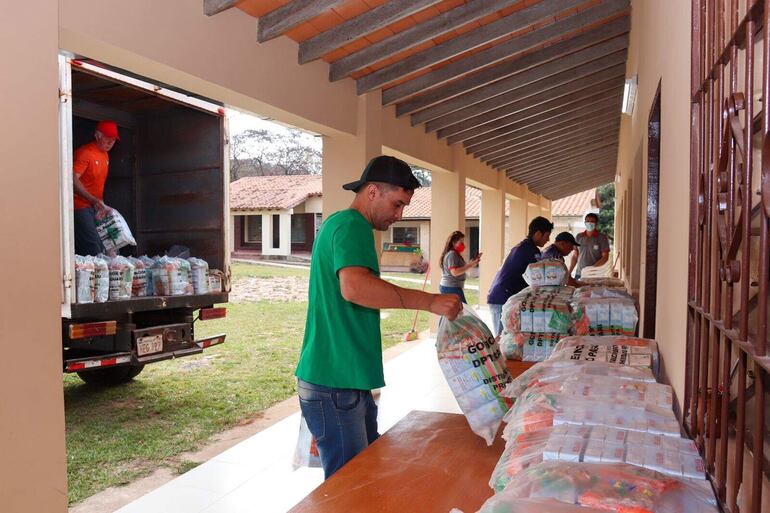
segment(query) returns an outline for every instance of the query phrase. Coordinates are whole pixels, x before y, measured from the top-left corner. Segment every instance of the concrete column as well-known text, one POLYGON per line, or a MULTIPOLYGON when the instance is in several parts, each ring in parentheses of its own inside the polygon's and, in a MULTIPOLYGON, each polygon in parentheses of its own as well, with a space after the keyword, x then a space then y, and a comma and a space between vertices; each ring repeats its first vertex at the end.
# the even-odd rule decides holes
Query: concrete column
POLYGON ((287 256, 291 255, 291 213, 281 213, 279 218, 280 238, 280 245, 278 249, 278 255, 287 256))
POLYGON ((449 234, 456 230, 465 231, 465 175, 461 169, 453 173, 443 172, 432 172, 431 195, 432 208, 430 225, 431 285, 431 290, 439 292, 439 283, 442 273, 438 261, 449 234))
POLYGON ((486 304, 486 297, 494 277, 502 263, 504 251, 503 245, 505 237, 505 194, 503 189, 484 189, 482 193, 480 228, 480 250, 483 254, 482 261, 479 267, 480 271, 480 280, 479 299, 481 304, 486 304))
POLYGON ((0 269, 0 280, 7 292, 0 300, 4 366, 0 378, 0 501, 4 513, 40 512, 63 513, 67 512, 67 488, 64 409, 62 389, 61 310, 63 275, 59 259, 61 242, 59 133, 57 115, 59 103, 57 66, 59 2, 52 0, 37 0, 4 5, 6 13, 0 17, 0 47, 9 55, 21 56, 0 77, 0 148, 4 169, 0 176, 0 247, 5 259, 0 269))
POLYGON ((509 246, 504 250, 507 252, 514 246, 526 237, 528 221, 527 216, 527 203, 525 199, 515 198, 509 199, 509 224, 508 228, 509 232, 509 246))

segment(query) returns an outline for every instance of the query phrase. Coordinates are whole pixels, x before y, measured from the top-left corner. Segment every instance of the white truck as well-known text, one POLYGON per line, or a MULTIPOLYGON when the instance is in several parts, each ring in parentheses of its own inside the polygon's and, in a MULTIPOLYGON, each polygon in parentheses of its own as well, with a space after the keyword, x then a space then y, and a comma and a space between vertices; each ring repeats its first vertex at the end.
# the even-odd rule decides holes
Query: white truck
POLYGON ((60 176, 62 233, 61 242, 63 371, 76 372, 87 384, 112 385, 130 380, 140 373, 146 364, 200 353, 208 347, 225 342, 225 334, 195 340, 195 322, 224 317, 229 288, 229 233, 227 125, 223 105, 134 76, 101 63, 71 55, 60 55, 60 110, 61 172, 60 176), (116 120, 121 139, 110 152, 109 174, 105 188, 105 202, 124 216, 138 244, 120 249, 121 255, 161 255, 173 246, 188 247, 191 255, 204 260, 224 274, 221 290, 207 294, 137 297, 125 300, 85 303, 76 303, 72 163, 74 149, 91 140, 97 122, 102 119, 116 120))

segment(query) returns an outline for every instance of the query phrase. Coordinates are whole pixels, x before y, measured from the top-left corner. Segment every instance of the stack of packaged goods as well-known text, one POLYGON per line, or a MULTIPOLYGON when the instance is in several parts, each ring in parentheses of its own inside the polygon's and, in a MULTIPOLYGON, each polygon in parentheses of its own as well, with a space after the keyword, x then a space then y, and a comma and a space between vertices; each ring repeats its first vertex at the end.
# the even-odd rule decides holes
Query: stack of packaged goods
POLYGON ((502 316, 503 331, 499 342, 507 359, 529 361, 542 361, 546 359, 561 338, 570 332, 572 321, 572 311, 570 303, 575 288, 563 286, 568 276, 568 272, 563 262, 556 260, 545 260, 529 265, 523 277, 531 285, 510 298, 503 307, 502 316))
POLYGON ((673 411, 673 392, 671 387, 658 383, 653 372, 659 368, 657 345, 653 340, 630 337, 564 337, 547 361, 536 364, 510 383, 502 393, 516 402, 505 417, 506 426, 503 431, 506 447, 488 483, 498 493, 489 504, 505 504, 519 500, 549 499, 604 511, 661 512, 717 511, 715 498, 705 478, 705 466, 693 441, 681 437, 681 429, 673 411))
POLYGON ((501 392, 512 379, 506 368, 502 354, 495 339, 484 322, 480 320, 470 308, 466 306, 461 314, 452 322, 443 317, 439 324, 436 346, 439 364, 450 387, 473 432, 483 437, 488 446, 492 444, 499 427, 512 402, 509 398, 501 396, 501 392))

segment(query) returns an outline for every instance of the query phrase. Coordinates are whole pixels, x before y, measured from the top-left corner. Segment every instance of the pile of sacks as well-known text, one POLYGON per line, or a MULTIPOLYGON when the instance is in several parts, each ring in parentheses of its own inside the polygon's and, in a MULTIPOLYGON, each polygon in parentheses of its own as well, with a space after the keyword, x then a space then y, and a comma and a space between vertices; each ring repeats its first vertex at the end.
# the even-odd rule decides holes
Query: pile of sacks
POLYGON ((593 280, 589 284, 576 289, 565 285, 569 273, 563 262, 558 260, 543 260, 530 265, 523 275, 529 286, 509 299, 503 307, 501 320, 503 328, 500 339, 500 345, 505 356, 510 359, 528 361, 542 361, 548 358, 563 338, 569 335, 601 336, 608 335, 631 335, 635 333, 638 316, 634 300, 624 289, 621 282, 612 278, 593 280))
POLYGON ((206 261, 196 258, 179 258, 167 256, 157 256, 153 258, 144 255, 137 258, 120 256, 110 257, 104 255, 92 256, 75 256, 76 293, 76 303, 97 303, 118 300, 125 300, 134 297, 191 295, 222 291, 222 273, 215 270, 211 272, 206 261))
POLYGON ((535 365, 511 382, 501 394, 515 402, 504 419, 503 437, 507 444, 488 484, 497 492, 478 513, 505 511, 552 511, 558 512, 621 511, 640 513, 718 512, 717 502, 705 477, 705 466, 693 441, 680 437, 681 429, 672 409, 673 396, 671 387, 658 383, 653 371, 658 365, 657 344, 653 340, 615 336, 611 337, 568 337, 562 340, 549 359, 535 365), (630 358, 571 358, 576 348, 584 348, 587 338, 594 343, 590 349, 619 353, 632 350, 650 357, 643 363, 632 364, 630 358))

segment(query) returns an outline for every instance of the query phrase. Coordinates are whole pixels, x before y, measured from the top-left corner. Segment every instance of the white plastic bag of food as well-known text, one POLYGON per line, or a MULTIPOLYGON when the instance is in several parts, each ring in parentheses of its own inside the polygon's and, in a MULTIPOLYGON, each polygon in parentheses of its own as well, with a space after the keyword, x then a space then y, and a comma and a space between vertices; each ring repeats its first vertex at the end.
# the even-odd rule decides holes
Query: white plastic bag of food
POLYGON ((451 389, 473 432, 483 437, 488 446, 492 444, 503 417, 511 405, 510 399, 502 397, 500 393, 512 379, 505 365, 503 356, 495 339, 484 322, 466 305, 462 313, 452 322, 443 316, 439 323, 436 347, 440 366, 451 389))
POLYGON ((123 300, 130 299, 132 295, 134 268, 133 264, 126 258, 121 256, 117 256, 110 261, 109 266, 109 300, 123 300))
POLYGON ((310 432, 304 416, 300 416, 300 426, 297 443, 294 454, 292 464, 293 469, 296 470, 301 467, 319 468, 322 466, 316 440, 310 432))
POLYGON ((134 266, 134 270, 132 286, 132 297, 143 297, 147 295, 147 271, 145 263, 139 258, 129 256, 128 259, 134 266))
POLYGON ((146 279, 146 285, 145 296, 151 296, 155 295, 154 290, 154 283, 152 275, 152 269, 156 262, 156 260, 145 255, 139 257, 139 260, 143 263, 145 267, 146 279))
POLYGON ((95 282, 94 300, 98 303, 109 301, 110 283, 110 273, 108 260, 99 256, 94 257, 86 257, 92 260, 94 266, 95 282))
POLYGON ((96 229, 106 251, 110 251, 117 250, 128 245, 136 245, 136 242, 132 234, 128 225, 123 217, 117 210, 110 208, 101 215, 96 215, 96 229))
POLYGON ((185 260, 173 257, 163 256, 157 260, 152 269, 155 295, 191 295, 193 292, 190 276, 190 264, 185 260))
POLYGON ((201 259, 193 257, 187 259, 191 268, 191 278, 194 294, 205 294, 209 292, 209 278, 208 280, 209 267, 207 262, 201 259))
POLYGON ((214 293, 218 293, 223 292, 224 274, 221 270, 215 269, 209 269, 209 292, 214 293))
POLYGON ((634 336, 638 319, 638 313, 634 301, 626 297, 578 297, 572 304, 575 322, 574 321, 575 334, 580 335, 600 336, 621 335, 634 336))
POLYGON ((717 502, 710 485, 702 481, 671 477, 652 470, 622 463, 599 464, 557 461, 545 461, 522 470, 508 485, 502 493, 509 498, 553 499, 570 504, 607 511, 646 513, 718 513, 717 502))
POLYGON ((532 287, 549 286, 561 286, 566 284, 569 276, 569 273, 565 264, 562 260, 556 259, 545 259, 528 265, 523 275, 524 280, 532 287))
POLYGON ((555 348, 550 358, 555 360, 588 361, 605 361, 612 364, 651 369, 655 375, 659 375, 660 367, 660 360, 657 342, 651 339, 622 335, 617 336, 571 336, 562 338, 555 348))
MULTIPOLYGON (((510 497, 504 493, 499 493, 489 498, 476 513, 606 513, 606 511, 578 506, 557 501, 553 499, 525 499, 510 497)), ((454 508, 449 513, 463 513, 461 510, 454 508)))
POLYGON ((76 303, 93 303, 95 299, 95 270, 93 260, 76 254, 75 260, 76 294, 76 303))

